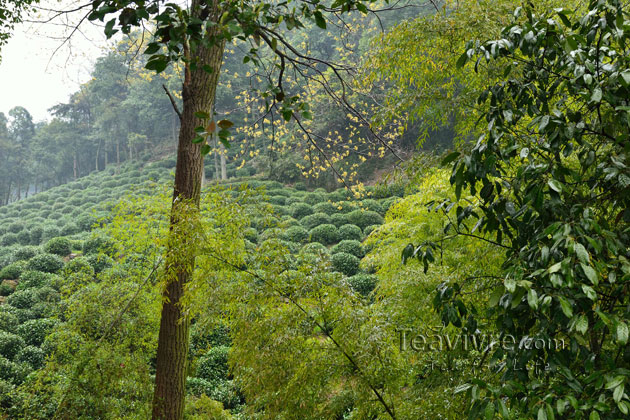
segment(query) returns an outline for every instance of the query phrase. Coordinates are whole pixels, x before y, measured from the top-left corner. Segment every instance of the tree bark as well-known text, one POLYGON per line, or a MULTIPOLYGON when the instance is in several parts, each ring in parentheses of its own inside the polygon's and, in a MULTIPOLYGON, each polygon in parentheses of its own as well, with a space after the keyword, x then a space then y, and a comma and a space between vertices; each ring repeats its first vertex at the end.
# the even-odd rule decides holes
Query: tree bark
MULTIPOLYGON (((187 235, 191 219, 199 210, 203 164, 203 156, 201 152, 201 144, 193 144, 191 140, 197 136, 194 129, 203 123, 193 114, 198 111, 210 112, 214 101, 225 43, 221 41, 208 48, 200 46, 193 52, 186 51, 189 58, 186 62, 184 81, 182 89, 183 107, 178 143, 177 158, 170 225, 171 238, 166 261, 167 282, 163 294, 163 302, 158 343, 156 367, 156 379, 153 402, 152 420, 182 420, 185 401, 186 368, 189 343, 189 320, 180 303, 187 282, 191 280, 195 262, 195 244, 191 238, 195 235, 187 235), (191 70, 189 66, 191 60, 196 61, 196 70, 191 70), (211 74, 202 69, 205 64, 213 69, 211 74)), ((191 7, 191 15, 199 17, 203 11, 200 5, 204 0, 193 0, 191 7)), ((214 0, 210 17, 216 21, 218 13, 218 0, 214 0)), ((207 36, 211 37, 219 34, 218 25, 208 31, 207 36)))

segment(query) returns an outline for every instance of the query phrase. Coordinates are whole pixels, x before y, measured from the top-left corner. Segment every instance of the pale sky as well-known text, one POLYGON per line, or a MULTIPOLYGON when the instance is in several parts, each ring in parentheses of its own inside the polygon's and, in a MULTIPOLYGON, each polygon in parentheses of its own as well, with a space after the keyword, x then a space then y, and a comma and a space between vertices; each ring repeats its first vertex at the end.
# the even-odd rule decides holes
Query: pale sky
MULTIPOLYGON (((97 57, 102 54, 102 49, 106 44, 102 29, 89 24, 82 26, 82 31, 74 33, 70 42, 63 45, 53 58, 53 52, 60 46, 70 30, 70 25, 77 20, 77 16, 64 17, 64 21, 58 20, 53 24, 24 23, 19 25, 8 43, 0 52, 2 59, 0 66, 0 112, 6 113, 15 106, 23 106, 32 114, 35 121, 49 119, 47 109, 58 103, 67 101, 70 95, 77 90, 80 84, 88 80, 91 67, 97 57)), ((72 4, 72 0, 51 0, 40 2, 45 6, 51 4, 57 8, 72 4)), ((35 16, 31 19, 43 19, 45 16, 35 16)))

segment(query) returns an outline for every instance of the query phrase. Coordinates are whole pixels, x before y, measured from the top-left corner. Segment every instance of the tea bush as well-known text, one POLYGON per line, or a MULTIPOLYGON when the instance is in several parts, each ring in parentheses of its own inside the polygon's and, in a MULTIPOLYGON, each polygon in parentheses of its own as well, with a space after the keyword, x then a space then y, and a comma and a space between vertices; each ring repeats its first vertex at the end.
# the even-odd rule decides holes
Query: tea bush
POLYGON ((67 238, 63 237, 57 237, 59 238, 54 238, 46 242, 43 248, 46 253, 58 255, 64 257, 70 254, 72 249, 71 242, 67 238))
POLYGON ((14 360, 15 357, 25 345, 23 338, 16 334, 4 331, 0 331, 0 355, 10 360, 14 360))
POLYGON ((348 214, 348 218, 350 223, 356 225, 362 229, 364 229, 368 226, 373 225, 381 225, 384 221, 383 217, 379 214, 373 211, 369 211, 355 210, 348 214))
POLYGON ((324 213, 316 213, 303 217, 300 221, 301 225, 305 227, 308 230, 310 230, 317 226, 325 224, 331 224, 331 220, 330 216, 324 213))
POLYGON ((339 236, 337 227, 331 224, 323 224, 314 228, 309 232, 310 240, 314 242, 319 242, 325 245, 331 245, 335 243, 339 240, 339 236))
POLYGON ((363 233, 359 227, 355 225, 351 224, 345 224, 339 227, 339 239, 343 241, 344 240, 352 240, 361 241, 363 238, 363 233))
POLYGON ((31 270, 40 271, 48 273, 57 273, 63 268, 64 262, 58 255, 46 253, 42 253, 32 258, 28 261, 27 268, 31 270))
POLYGON ((297 243, 304 243, 308 241, 309 235, 308 231, 304 227, 300 226, 292 226, 285 231, 283 236, 289 241, 297 243))
POLYGON ((359 270, 360 259, 353 255, 345 252, 341 252, 332 255, 331 260, 333 266, 335 270, 341 272, 347 276, 351 276, 357 273, 359 270))
POLYGON ((377 281, 377 277, 369 274, 360 273, 352 276, 347 279, 348 283, 353 290, 358 293, 365 297, 369 295, 374 289, 376 285, 377 281))
POLYGON ((335 246, 330 250, 333 255, 339 253, 348 253, 353 255, 359 258, 361 258, 365 255, 365 251, 363 247, 359 241, 355 240, 343 240, 335 246))
POLYGON ((308 215, 313 214, 313 210, 311 206, 305 203, 294 203, 289 206, 289 209, 291 216, 298 220, 299 220, 308 215))

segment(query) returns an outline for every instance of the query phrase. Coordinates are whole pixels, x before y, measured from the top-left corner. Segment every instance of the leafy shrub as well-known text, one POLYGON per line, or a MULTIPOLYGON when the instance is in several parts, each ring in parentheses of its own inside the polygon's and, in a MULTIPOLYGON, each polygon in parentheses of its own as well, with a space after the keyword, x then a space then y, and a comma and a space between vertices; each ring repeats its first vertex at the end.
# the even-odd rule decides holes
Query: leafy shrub
POLYGON ((21 336, 27 345, 41 346, 41 345, 46 337, 53 329, 57 323, 55 319, 48 318, 42 319, 34 319, 26 321, 17 328, 17 334, 21 336))
POLYGON ((336 213, 337 213, 337 209, 332 203, 328 202, 321 202, 314 205, 313 209, 315 213, 324 213, 328 215, 332 215, 336 213))
POLYGON ((31 239, 30 232, 27 230, 23 230, 17 234, 17 239, 19 244, 23 245, 27 245, 31 244, 31 239))
POLYGON ((0 331, 2 331, 14 333, 19 325, 19 321, 17 316, 13 313, 11 313, 4 309, 0 309, 0 331))
POLYGON ((186 382, 186 391, 191 395, 198 397, 204 395, 210 395, 215 388, 215 384, 205 379, 200 378, 196 377, 191 378, 189 377, 186 382))
POLYGON ((34 245, 39 245, 41 242, 42 235, 44 230, 42 226, 38 225, 32 227, 29 232, 30 232, 31 244, 34 245))
POLYGON ((22 383, 30 372, 30 368, 25 364, 19 363, 15 363, 5 358, 0 356, 0 379, 8 382, 14 385, 18 385, 22 383))
POLYGON ((275 215, 280 215, 280 216, 289 214, 289 209, 286 207, 281 205, 277 205, 273 204, 272 207, 275 215))
POLYGON ((5 246, 9 246, 18 243, 18 235, 15 233, 8 232, 3 235, 0 239, 0 245, 5 246))
POLYGON ((12 361, 15 357, 25 345, 23 338, 18 335, 8 332, 4 331, 0 331, 0 355, 12 361))
POLYGON ((339 239, 343 241, 344 240, 352 240, 361 241, 363 237, 363 234, 361 230, 358 226, 351 224, 345 224, 339 227, 339 239))
POLYGON ((361 259, 365 254, 365 252, 360 242, 356 240, 343 240, 331 249, 332 254, 343 253, 348 253, 353 255, 361 259))
POLYGON ((305 191, 306 189, 306 184, 303 182, 296 182, 293 186, 294 189, 300 191, 305 191))
POLYGON ((22 348, 20 352, 16 355, 16 361, 20 363, 26 363, 32 368, 36 370, 44 366, 45 356, 44 352, 40 348, 35 346, 30 345, 22 348))
POLYGON ((323 253, 328 254, 329 252, 328 248, 322 244, 318 242, 312 242, 303 246, 300 252, 303 253, 307 253, 314 254, 323 253))
POLYGON ((70 240, 64 237, 58 237, 49 240, 43 247, 44 251, 50 254, 58 255, 64 257, 70 254, 72 249, 70 240))
MULTIPOLYGON (((308 241, 309 235, 308 231, 304 227, 300 226, 293 226, 289 228, 284 232, 284 237, 288 240, 292 242, 299 243, 304 243, 308 241)), ((309 217, 311 216, 306 216, 309 217)))
POLYGON ((96 223, 96 221, 95 217, 90 214, 86 214, 84 213, 77 217, 76 222, 79 231, 90 231, 95 223, 96 223))
POLYGON ((382 204, 377 201, 373 199, 366 199, 361 202, 361 206, 369 211, 373 211, 378 213, 382 215, 384 214, 384 210, 382 204))
POLYGON ((285 205, 290 206, 293 204, 300 203, 302 203, 303 202, 301 197, 295 196, 290 196, 292 197, 288 197, 285 201, 285 205))
POLYGON ((294 218, 288 215, 282 217, 282 227, 287 228, 294 226, 301 226, 300 222, 294 218))
POLYGON ((61 234, 60 229, 56 226, 55 226, 48 225, 43 228, 43 231, 41 237, 41 242, 46 242, 51 239, 54 238, 59 237, 61 234))
POLYGON ((24 230, 24 224, 20 222, 13 222, 7 226, 7 230, 8 232, 16 234, 24 230))
POLYGON ((310 193, 305 196, 303 201, 308 204, 313 205, 320 203, 326 200, 326 196, 322 193, 318 192, 313 192, 311 193, 310 193))
POLYGON ((18 279, 25 268, 26 262, 24 261, 18 261, 3 268, 0 272, 0 280, 13 280, 18 279))
POLYGON ((61 235, 64 236, 69 236, 77 233, 81 231, 80 230, 77 223, 72 222, 68 222, 61 230, 61 235))
POLYGON ((254 228, 248 228, 244 230, 243 234, 245 238, 246 239, 253 243, 257 243, 258 239, 258 233, 256 229, 254 228))
POLYGON ((317 226, 324 224, 331 224, 331 217, 324 213, 315 213, 310 215, 306 216, 300 220, 300 223, 308 230, 312 229, 317 226))
POLYGON ((368 211, 356 210, 348 214, 348 218, 350 223, 358 226, 363 229, 371 225, 379 225, 383 223, 383 217, 379 214, 372 211, 368 211))
POLYGON ((340 272, 348 276, 352 276, 357 273, 359 269, 360 259, 353 255, 345 252, 341 252, 332 255, 331 260, 333 266, 335 270, 340 272))
POLYGON ((353 290, 363 296, 368 296, 374 289, 376 285, 377 281, 377 277, 369 274, 360 273, 347 278, 348 282, 353 290))
POLYGON ((313 213, 313 210, 311 206, 305 203, 295 203, 290 205, 289 209, 291 216, 298 220, 302 219, 304 217, 313 213))
POLYGON ((39 247, 35 246, 25 246, 15 249, 12 256, 14 261, 24 261, 28 260, 38 254, 40 251, 39 247))
POLYGON ((65 275, 69 275, 77 273, 87 274, 88 276, 92 276, 96 273, 94 269, 86 257, 78 257, 71 260, 65 264, 63 271, 65 275))
POLYGON ((331 215, 330 219, 330 223, 338 227, 340 227, 349 223, 349 220, 347 215, 342 213, 335 213, 331 215))
POLYGON ((197 366, 197 377, 204 379, 212 383, 215 383, 226 380, 228 376, 228 357, 229 347, 225 346, 218 346, 210 349, 204 356, 199 359, 197 366))
POLYGON ((9 296, 8 295, 6 302, 15 308, 22 309, 28 309, 32 307, 36 302, 38 298, 36 291, 32 288, 28 289, 18 290, 9 296))
POLYGON ((62 259, 57 255, 45 253, 37 255, 29 260, 27 266, 28 269, 38 271, 49 273, 58 273, 63 267, 64 263, 62 259))
POLYGON ((268 198, 268 202, 271 204, 273 204, 283 206, 286 204, 286 197, 282 195, 276 195, 268 198))
POLYGON ((27 270, 22 273, 19 279, 18 290, 21 290, 31 288, 39 288, 45 286, 49 286, 55 276, 54 274, 47 273, 39 271, 27 270))
POLYGON ((86 257, 87 262, 91 265, 95 273, 97 274, 113 266, 113 259, 107 255, 101 255, 90 255, 86 257))
POLYGON ((338 240, 339 236, 337 227, 331 224, 323 224, 313 228, 310 232, 310 240, 314 242, 319 242, 325 245, 330 245, 336 243, 338 240))
POLYGON ((5 282, 2 282, 0 285, 0 296, 4 296, 5 297, 11 295, 14 291, 14 287, 11 285, 5 282))
POLYGON ((116 253, 116 245, 114 241, 102 235, 92 235, 84 242, 83 247, 83 253, 86 255, 91 255, 101 253, 101 252, 109 256, 114 256, 116 253))

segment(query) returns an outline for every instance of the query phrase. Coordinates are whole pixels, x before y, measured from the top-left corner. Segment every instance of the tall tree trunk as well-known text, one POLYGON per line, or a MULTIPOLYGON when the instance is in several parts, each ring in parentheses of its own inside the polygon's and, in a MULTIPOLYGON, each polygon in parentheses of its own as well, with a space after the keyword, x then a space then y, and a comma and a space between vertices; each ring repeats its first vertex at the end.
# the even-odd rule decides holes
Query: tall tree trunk
MULTIPOLYGON (((152 420, 181 420, 183 416, 185 397, 186 366, 189 344, 189 320, 180 304, 185 285, 192 277, 195 260, 195 244, 191 242, 192 235, 186 234, 199 209, 203 163, 200 144, 193 144, 191 140, 197 136, 194 129, 203 122, 193 115, 197 111, 209 112, 213 106, 224 48, 224 42, 218 42, 211 48, 199 46, 186 63, 184 82, 182 90, 183 106, 178 143, 176 170, 170 225, 171 238, 166 261, 167 282, 163 294, 163 302, 158 343, 156 367, 156 380, 154 394, 152 416, 152 420), (189 66, 191 60, 196 61, 196 70, 191 70, 189 66), (211 74, 202 69, 206 64, 213 69, 211 74)), ((191 16, 199 16, 202 12, 200 5, 205 0, 192 0, 191 16)), ((218 0, 214 0, 211 15, 215 20, 218 13, 218 0)), ((208 31, 208 36, 218 35, 218 25, 208 31)))
POLYGON ((99 141, 96 152, 95 163, 95 169, 98 173, 99 169, 99 158, 101 145, 101 141, 99 138, 99 141))
POLYGON ((78 167, 77 156, 75 152, 73 155, 73 176, 75 180, 78 178, 78 167))

